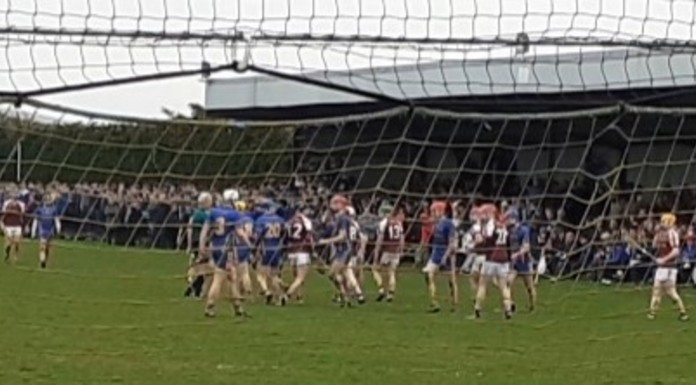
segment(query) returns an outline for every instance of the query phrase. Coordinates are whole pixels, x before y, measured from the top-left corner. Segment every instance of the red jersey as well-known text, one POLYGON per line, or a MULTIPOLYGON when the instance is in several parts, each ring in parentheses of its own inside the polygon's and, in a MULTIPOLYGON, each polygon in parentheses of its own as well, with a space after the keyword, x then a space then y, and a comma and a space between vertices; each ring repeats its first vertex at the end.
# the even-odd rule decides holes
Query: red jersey
POLYGON ((382 235, 382 252, 397 253, 401 251, 401 249, 404 237, 404 230, 402 222, 394 218, 389 218, 381 221, 379 225, 380 232, 382 235))
POLYGON ((23 223, 24 210, 24 204, 20 201, 12 199, 4 202, 2 209, 2 222, 5 227, 21 227, 23 223))
POLYGON ((303 215, 296 215, 291 221, 289 226, 288 245, 288 253, 311 253, 312 249, 312 222, 303 215))
POLYGON ((486 259, 489 261, 499 263, 506 263, 510 261, 510 253, 509 234, 507 228, 502 224, 496 224, 492 234, 486 237, 484 242, 486 251, 486 259))
MULTIPOLYGON (((661 231, 656 235, 655 242, 655 246, 657 250, 657 254, 659 258, 663 258, 669 255, 674 249, 679 247, 679 236, 675 229, 670 229, 661 231)), ((677 267, 678 256, 671 261, 666 263, 664 267, 677 267)))

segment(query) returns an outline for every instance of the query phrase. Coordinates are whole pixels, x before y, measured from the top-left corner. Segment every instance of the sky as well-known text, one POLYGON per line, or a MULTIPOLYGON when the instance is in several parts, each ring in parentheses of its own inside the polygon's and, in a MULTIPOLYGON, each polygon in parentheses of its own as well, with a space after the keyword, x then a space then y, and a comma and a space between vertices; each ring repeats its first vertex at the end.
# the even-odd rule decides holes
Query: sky
MULTIPOLYGON (((216 65, 247 57, 256 65, 291 72, 338 70, 420 63, 450 59, 460 60, 511 55, 511 48, 426 45, 311 44, 306 42, 288 42, 280 44, 254 39, 258 35, 310 34, 319 36, 327 34, 441 39, 454 38, 512 38, 524 30, 532 38, 562 36, 645 40, 695 38, 696 1, 686 0, 322 0, 0 0, 0 29, 11 28, 14 32, 0 35, 0 91, 23 91, 169 71, 198 68, 204 60, 216 65), (249 41, 235 45, 220 38, 203 44, 197 39, 177 39, 177 34, 188 32, 204 35, 230 33, 234 31, 244 32, 249 41), (111 38, 60 35, 47 32, 59 30, 78 33, 85 30, 112 33, 111 38), (136 32, 150 32, 167 36, 160 40, 114 36, 113 31, 128 36, 136 32), (39 28, 46 34, 24 33, 39 28)), ((204 84, 199 76, 45 96, 42 100, 82 109, 130 116, 159 117, 163 107, 186 114, 189 103, 204 104, 204 84)), ((538 47, 532 53, 559 52, 558 47, 538 47)), ((215 76, 254 76, 226 73, 215 76)))

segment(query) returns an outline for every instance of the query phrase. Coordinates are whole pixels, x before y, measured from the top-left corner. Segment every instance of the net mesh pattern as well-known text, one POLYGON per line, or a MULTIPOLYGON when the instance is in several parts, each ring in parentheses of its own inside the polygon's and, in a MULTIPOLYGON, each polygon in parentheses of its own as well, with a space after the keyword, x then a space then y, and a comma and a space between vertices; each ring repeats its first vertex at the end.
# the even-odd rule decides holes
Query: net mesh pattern
POLYGON ((124 246, 140 246, 161 249, 184 249, 180 239, 197 194, 236 186, 246 198, 273 196, 289 210, 301 203, 310 206, 318 218, 327 208, 330 195, 339 191, 349 196, 368 228, 383 203, 400 204, 408 212, 408 240, 413 257, 420 243, 424 208, 436 198, 460 203, 453 216, 466 221, 471 205, 491 201, 517 210, 534 228, 533 251, 549 259, 550 275, 560 278, 578 278, 586 274, 604 274, 606 264, 614 264, 613 270, 637 271, 630 279, 646 280, 649 256, 630 252, 630 259, 613 259, 615 248, 632 247, 636 242, 648 250, 661 212, 676 212, 684 235, 694 219, 696 177, 694 111, 624 106, 565 113, 541 114, 458 114, 429 108, 398 108, 378 113, 320 120, 245 123, 185 120, 139 120, 80 113, 37 102, 5 109, 0 126, 0 180, 19 180, 19 188, 39 192, 49 189, 60 191, 66 238, 93 239, 124 246))
POLYGON ((7 0, 0 3, 0 90, 4 95, 28 97, 114 84, 236 69, 287 75, 304 80, 345 87, 402 101, 451 95, 554 91, 570 91, 691 84, 695 73, 693 55, 695 4, 684 1, 641 0, 608 2, 596 0, 524 1, 505 0, 456 2, 449 0, 339 0, 327 1, 247 0, 232 2, 217 0, 203 3, 190 0, 145 1, 141 0, 33 0, 29 1, 7 0))

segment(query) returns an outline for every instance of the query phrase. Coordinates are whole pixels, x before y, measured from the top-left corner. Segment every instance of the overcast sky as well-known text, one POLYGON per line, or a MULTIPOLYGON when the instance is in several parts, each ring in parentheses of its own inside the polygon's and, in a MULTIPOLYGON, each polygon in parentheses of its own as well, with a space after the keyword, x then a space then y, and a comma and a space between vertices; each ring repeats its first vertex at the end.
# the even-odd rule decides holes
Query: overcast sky
MULTIPOLYGON (((243 31, 250 37, 261 32, 275 34, 296 33, 357 35, 421 38, 472 38, 512 37, 523 30, 534 38, 540 36, 554 37, 565 36, 653 40, 658 38, 695 40, 696 1, 687 0, 389 0, 0 0, 0 28, 85 30, 132 32, 136 31, 161 32, 171 35, 189 31, 199 33, 243 31)), ((246 49, 214 40, 204 47, 197 41, 66 37, 17 34, 0 38, 0 90, 29 90, 166 71, 197 68, 203 60, 222 65, 241 55, 246 49)), ((254 41, 250 50, 252 61, 256 64, 286 71, 340 70, 439 60, 510 55, 510 48, 475 50, 470 47, 378 47, 363 45, 299 45, 287 43, 279 46, 254 41)), ((203 84, 198 77, 47 96, 43 100, 91 110, 136 116, 158 116, 162 107, 187 112, 189 103, 203 103, 203 84)), ((536 52, 555 49, 546 47, 536 52)))

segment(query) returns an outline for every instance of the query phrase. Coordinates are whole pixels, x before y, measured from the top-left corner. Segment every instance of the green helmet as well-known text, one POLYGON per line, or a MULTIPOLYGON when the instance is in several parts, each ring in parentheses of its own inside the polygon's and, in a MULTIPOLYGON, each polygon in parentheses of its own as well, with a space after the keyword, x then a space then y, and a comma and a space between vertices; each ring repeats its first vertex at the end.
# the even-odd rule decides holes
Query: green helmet
POLYGON ((391 215, 393 212, 394 208, 390 203, 386 202, 382 204, 381 204, 378 210, 378 215, 381 217, 385 217, 391 215))

